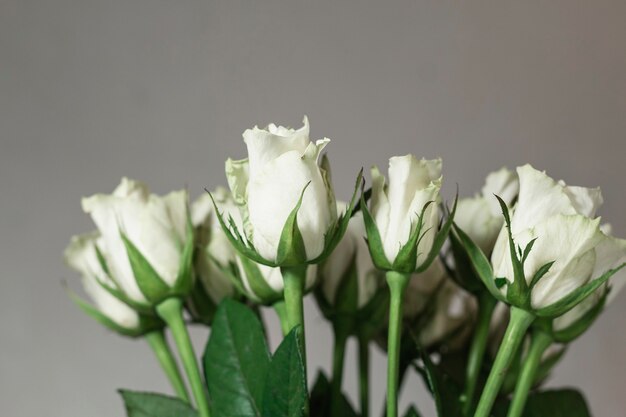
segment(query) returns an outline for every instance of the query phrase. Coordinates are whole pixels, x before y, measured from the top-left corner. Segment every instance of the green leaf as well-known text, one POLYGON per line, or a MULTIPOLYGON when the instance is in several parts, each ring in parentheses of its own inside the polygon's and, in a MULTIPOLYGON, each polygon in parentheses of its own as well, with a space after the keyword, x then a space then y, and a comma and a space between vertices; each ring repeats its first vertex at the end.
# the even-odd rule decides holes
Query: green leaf
POLYGON ((280 266, 296 266, 301 265, 307 262, 307 257, 304 242, 299 228, 297 222, 297 215, 302 203, 303 197, 310 183, 309 181, 304 187, 298 200, 296 205, 287 218, 282 230, 277 251, 276 264, 280 266))
POLYGON ((435 402, 438 417, 455 417, 461 415, 460 390, 453 380, 434 364, 427 353, 420 348, 422 360, 424 364, 424 369, 416 367, 419 373, 424 377, 428 387, 433 395, 435 402))
POLYGON ((303 358, 299 348, 298 334, 302 330, 297 326, 286 336, 278 348, 272 359, 265 385, 262 416, 267 417, 301 417, 305 415, 307 395, 303 358))
POLYGON ((495 282, 491 265, 485 254, 482 251, 460 227, 454 222, 454 230, 464 248, 471 262, 472 267, 487 289, 494 297, 501 301, 505 301, 504 297, 497 286, 495 282))
POLYGON ((310 399, 310 417, 358 417, 358 414, 355 412, 350 403, 344 395, 342 395, 338 415, 331 416, 330 410, 331 388, 330 383, 324 373, 320 371, 317 376, 316 381, 313 386, 310 399))
POLYGON ((368 248, 373 262, 378 269, 385 270, 391 270, 391 264, 385 254, 381 236, 377 226, 364 199, 363 192, 361 195, 361 209, 363 216, 367 239, 368 248))
POLYGON ((270 364, 270 358, 261 323, 255 314, 248 308, 242 304, 226 298, 220 305, 214 319, 211 333, 203 358, 205 374, 209 391, 212 401, 214 417, 231 417, 235 416, 244 417, 261 417, 264 384, 270 364))
POLYGON ((545 307, 535 310, 536 315, 542 317, 550 317, 552 318, 560 316, 570 310, 589 296, 608 280, 612 276, 626 265, 625 263, 618 267, 609 270, 599 277, 578 288, 567 295, 557 302, 545 307))
POLYGON ((421 415, 418 411, 415 406, 411 406, 406 412, 404 415, 404 417, 421 417, 421 415))
MULTIPOLYGON (((529 395, 525 409, 522 417, 591 417, 591 413, 583 396, 579 391, 572 389, 557 389, 534 393, 529 395)), ((492 413, 496 417, 504 417, 507 415, 508 403, 503 401, 496 404, 492 413)))
POLYGON ((157 302, 161 301, 171 293, 171 289, 163 280, 148 261, 138 249, 127 237, 121 230, 120 234, 124 243, 130 264, 136 281, 140 290, 149 301, 153 302, 157 302))
POLYGON ((420 265, 416 270, 417 274, 418 273, 425 271, 439 255, 440 251, 448 236, 451 229, 456 211, 458 199, 458 190, 455 198, 452 211, 448 213, 448 217, 446 221, 440 228, 436 235, 434 240, 433 245, 426 259, 420 265))
POLYGON ((152 393, 135 392, 126 390, 119 390, 124 402, 128 417, 198 417, 198 413, 188 404, 179 399, 158 394, 152 393))

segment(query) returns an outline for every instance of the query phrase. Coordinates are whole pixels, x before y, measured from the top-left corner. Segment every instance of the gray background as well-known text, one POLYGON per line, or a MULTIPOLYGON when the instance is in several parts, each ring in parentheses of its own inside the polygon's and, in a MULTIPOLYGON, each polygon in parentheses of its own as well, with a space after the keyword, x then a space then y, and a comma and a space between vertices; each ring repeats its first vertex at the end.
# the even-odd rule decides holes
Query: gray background
MULTIPOLYGON (((76 285, 76 277, 63 267, 60 256, 70 236, 93 227, 79 207, 80 196, 112 190, 123 174, 145 180, 159 193, 187 185, 194 195, 224 182, 223 160, 245 155, 240 133, 247 127, 272 121, 298 126, 304 113, 311 118, 313 136, 334 139, 329 148, 338 195, 347 196, 359 167, 385 163, 388 156, 410 152, 423 157, 443 156, 447 197, 458 182, 463 196, 474 193, 489 170, 528 162, 574 184, 603 186, 606 202, 602 213, 621 237, 626 234, 624 171, 626 119, 626 7, 625 1, 509 1, 297 2, 178 0, 0 0, 0 405, 2 416, 110 417, 124 414, 115 388, 167 391, 168 387, 144 344, 113 336, 80 313, 66 297, 60 283, 64 278, 76 285)), ((551 381, 552 385, 575 385, 584 389, 597 416, 624 416, 626 370, 623 316, 626 312, 626 294, 622 294, 594 328, 573 346, 551 381)), ((308 312, 310 363, 329 367, 331 346, 329 329, 311 305, 308 312)), ((375 410, 380 408, 385 366, 378 355, 374 366, 375 410)), ((355 392, 354 363, 350 361, 346 379, 350 394, 355 392)), ((415 384, 403 397, 427 403, 415 384)), ((198 330, 194 336, 200 346, 207 334, 198 330)))

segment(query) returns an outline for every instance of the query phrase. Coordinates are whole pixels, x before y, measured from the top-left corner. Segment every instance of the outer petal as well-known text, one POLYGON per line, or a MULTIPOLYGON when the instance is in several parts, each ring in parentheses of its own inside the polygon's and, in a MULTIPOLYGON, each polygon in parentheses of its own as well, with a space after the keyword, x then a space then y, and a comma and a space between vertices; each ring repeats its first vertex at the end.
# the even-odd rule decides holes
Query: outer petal
POLYGON ((103 242, 102 247, 107 263, 111 273, 116 281, 127 295, 136 302, 143 303, 147 301, 137 284, 127 256, 126 249, 119 233, 119 218, 116 204, 123 199, 114 196, 99 194, 82 200, 83 210, 90 215, 101 233, 103 242))
POLYGON ((518 203, 514 211, 511 221, 513 234, 516 234, 525 229, 532 228, 537 224, 555 215, 560 214, 568 215, 578 214, 569 197, 564 190, 564 186, 560 184, 542 172, 538 171, 529 165, 525 165, 517 168, 520 184, 520 189, 518 203))
POLYGON ((595 188, 589 188, 574 186, 564 186, 565 185, 561 180, 559 184, 563 185, 564 187, 564 191, 570 200, 577 213, 589 217, 595 217, 597 209, 602 205, 603 201, 601 190, 599 187, 595 188))
POLYGON ((298 130, 289 129, 281 126, 270 125, 267 129, 260 129, 256 127, 247 130, 243 133, 244 141, 247 145, 250 164, 250 170, 252 178, 259 172, 264 169, 265 165, 284 154, 291 151, 295 151, 301 154, 305 151, 309 143, 309 125, 307 117, 303 120, 304 126, 298 130))
MULTIPOLYGON (((558 215, 537 225, 532 236, 538 238, 525 264, 525 272, 527 279, 531 279, 535 272, 545 263, 555 261, 551 269, 537 284, 534 288, 531 295, 531 303, 533 308, 541 308, 558 301, 567 295, 572 291, 588 282, 591 278, 596 260, 595 248, 603 239, 602 234, 599 230, 599 219, 593 220, 578 215, 572 216, 558 215)), ((517 242, 523 247, 529 241, 531 236, 526 236, 517 242)))
POLYGON ((85 290, 92 300, 100 312, 108 317, 117 324, 128 329, 136 329, 139 325, 139 316, 134 310, 107 292, 97 281, 112 285, 110 280, 101 266, 98 260, 95 248, 97 240, 99 237, 99 233, 91 233, 79 236, 74 236, 64 255, 66 263, 82 275, 82 282, 85 290))
POLYGON ((486 197, 473 197, 473 198, 459 199, 454 220, 459 227, 478 245, 485 254, 491 254, 496 240, 504 222, 502 214, 498 216, 493 215, 489 204, 486 197))
MULTIPOLYGON (((494 194, 499 196, 509 207, 519 192, 519 181, 517 173, 504 167, 499 170, 491 173, 486 178, 485 184, 481 191, 483 197, 485 198, 491 212, 492 216, 502 218, 502 214, 500 206, 494 194)), ((457 208, 457 215, 458 213, 458 206, 457 208)))
POLYGON ((294 151, 285 153, 266 165, 264 169, 251 179, 248 188, 248 205, 250 220, 253 230, 252 238, 256 249, 266 259, 275 260, 279 241, 287 217, 296 205, 304 187, 309 184, 304 194, 301 207, 298 213, 298 225, 302 234, 308 259, 313 259, 322 252, 324 245, 324 236, 331 224, 332 218, 329 208, 327 190, 317 163, 317 157, 329 140, 324 140, 311 147, 302 155, 294 151))

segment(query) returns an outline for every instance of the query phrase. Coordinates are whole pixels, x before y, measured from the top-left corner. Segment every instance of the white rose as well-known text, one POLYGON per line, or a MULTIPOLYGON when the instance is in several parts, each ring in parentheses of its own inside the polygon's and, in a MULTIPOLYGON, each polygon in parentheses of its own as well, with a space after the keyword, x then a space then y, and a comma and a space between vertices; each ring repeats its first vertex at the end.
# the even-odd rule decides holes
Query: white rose
POLYGON ((436 293, 434 302, 435 304, 433 313, 429 318, 424 327, 420 329, 419 334, 420 344, 426 348, 443 343, 450 349, 456 349, 463 345, 463 344, 472 331, 471 323, 474 319, 476 309, 473 298, 467 293, 450 280, 446 279, 436 293))
POLYGON ((335 221, 337 216, 332 186, 328 179, 329 174, 319 166, 320 153, 329 142, 328 138, 311 143, 309 139, 309 123, 305 116, 303 128, 296 130, 270 124, 266 129, 255 128, 246 130, 243 135, 248 151, 248 159, 237 161, 229 159, 226 163, 226 174, 235 200, 242 210, 246 234, 262 257, 272 262, 276 261, 279 242, 287 218, 296 205, 304 189, 307 185, 297 217, 297 223, 304 242, 307 260, 312 260, 322 253, 325 243, 324 236, 335 221))
POLYGON ((124 177, 112 194, 97 194, 82 200, 83 210, 90 215, 102 235, 104 256, 113 278, 131 299, 140 303, 146 303, 146 295, 141 291, 131 267, 125 245, 120 232, 124 233, 129 240, 139 251, 166 285, 173 287, 176 283, 179 273, 183 249, 187 240, 191 238, 188 233, 187 194, 186 190, 176 191, 162 197, 150 193, 145 184, 124 177))
POLYGON ((109 278, 103 269, 97 257, 96 246, 100 240, 99 233, 95 232, 89 234, 74 236, 64 253, 64 257, 66 264, 76 271, 81 274, 83 287, 99 312, 117 325, 125 329, 134 330, 140 328, 140 321, 138 313, 108 292, 100 283, 114 287, 114 283, 109 278))
POLYGON ((459 227, 477 244, 484 253, 490 254, 504 222, 501 208, 494 194, 502 198, 509 207, 519 192, 519 182, 516 173, 506 168, 503 168, 488 175, 480 194, 470 198, 459 199, 454 220, 459 227))
POLYGON ((433 296, 442 284, 443 281, 447 279, 447 273, 440 260, 436 259, 424 272, 417 274, 413 274, 408 284, 404 295, 403 312, 404 318, 413 319, 417 318, 431 300, 433 296))
MULTIPOLYGON (((537 271, 545 264, 554 261, 553 265, 534 287, 531 294, 531 308, 538 309, 553 304, 615 266, 615 259, 608 260, 603 254, 607 252, 614 252, 623 256, 625 252, 616 239, 610 238, 601 232, 599 225, 600 219, 595 217, 596 209, 603 203, 600 189, 567 186, 563 181, 558 182, 527 164, 517 169, 520 182, 519 198, 511 216, 511 232, 516 244, 523 248, 533 239, 537 239, 524 265, 524 273, 529 283, 537 271)), ((514 280, 506 226, 497 239, 492 256, 492 263, 496 277, 504 277, 510 281, 514 280)))
MULTIPOLYGON (((209 194, 203 194, 192 204, 191 209, 192 222, 196 231, 196 242, 199 252, 195 260, 196 273, 202 283, 206 293, 217 306, 223 298, 230 296, 234 293, 234 288, 230 279, 223 271, 223 267, 227 267, 231 264, 236 262, 236 252, 221 227, 209 194)), ((213 192, 213 197, 226 217, 231 216, 236 220, 237 224, 241 224, 240 215, 229 191, 220 187, 213 192)))
MULTIPOLYGON (((356 270, 356 276, 358 285, 356 297, 358 308, 364 307, 374 296, 383 278, 372 262, 367 244, 365 240, 365 230, 362 213, 358 211, 350 220, 345 234, 338 245, 321 267, 321 287, 324 297, 329 304, 335 305, 338 288, 346 277, 347 272, 354 266, 356 270)), ((346 203, 338 204, 340 212, 345 209, 346 203)))
POLYGON ((439 222, 439 213, 438 202, 442 179, 441 172, 442 163, 441 159, 429 160, 419 160, 410 155, 389 158, 389 184, 385 185, 385 179, 376 166, 372 170, 372 183, 371 212, 381 238, 385 256, 392 265, 400 249, 408 240, 417 223, 418 216, 422 213, 423 207, 429 202, 435 202, 428 206, 424 214, 422 233, 426 232, 417 247, 417 259, 416 266, 420 265, 422 260, 427 257, 433 245, 439 222))

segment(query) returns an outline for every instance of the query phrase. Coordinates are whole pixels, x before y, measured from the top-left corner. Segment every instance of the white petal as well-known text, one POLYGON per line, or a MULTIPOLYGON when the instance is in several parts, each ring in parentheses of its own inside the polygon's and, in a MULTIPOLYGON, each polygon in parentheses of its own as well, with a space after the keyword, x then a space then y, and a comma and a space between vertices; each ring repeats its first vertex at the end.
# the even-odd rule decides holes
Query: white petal
POLYGON ((291 151, 296 151, 301 154, 305 151, 309 143, 309 127, 308 120, 305 116, 304 121, 304 125, 301 129, 297 130, 288 129, 271 125, 266 129, 260 129, 256 127, 247 130, 243 133, 244 141, 247 145, 251 176, 253 177, 260 171, 264 169, 265 165, 284 154, 291 151))
MULTIPOLYGON (((600 188, 589 188, 573 186, 564 186, 564 191, 568 196, 577 213, 589 217, 595 217, 597 209, 602 205, 603 201, 602 193, 600 188)), ((562 181, 559 183, 565 185, 562 181)))
POLYGON ((494 216, 486 197, 478 197, 459 199, 454 221, 481 249, 485 254, 489 255, 492 251, 496 240, 504 222, 503 215, 494 216))
POLYGON ((519 192, 519 181, 517 173, 504 167, 499 170, 491 173, 486 178, 485 184, 481 191, 482 195, 486 200, 489 206, 492 216, 502 218, 502 214, 500 206, 494 195, 499 196, 509 207, 519 192))
POLYGON ((525 273, 528 280, 532 279, 535 272, 543 265, 551 261, 555 261, 549 272, 536 284, 531 295, 531 303, 534 308, 544 307, 560 300, 574 290, 588 282, 591 278, 596 260, 595 248, 602 239, 602 235, 599 229, 599 219, 593 220, 578 215, 570 216, 557 215, 537 225, 533 234, 519 239, 515 238, 517 244, 524 248, 531 237, 538 237, 525 264, 525 273))
POLYGON ((528 164, 517 168, 520 184, 520 189, 518 201, 511 219, 513 235, 525 229, 531 228, 542 221, 557 214, 571 215, 577 213, 570 199, 564 190, 563 186, 542 172, 538 171, 528 164))
POLYGON ((138 313, 109 293, 103 288, 93 279, 85 276, 82 281, 85 291, 93 301, 98 310, 118 325, 127 329, 135 329, 140 326, 138 313))
POLYGON ((446 279, 446 272, 441 263, 437 258, 427 270, 419 274, 413 274, 409 282, 405 295, 403 311, 404 316, 408 318, 415 318, 424 308, 434 293, 440 286, 443 280, 446 279))

